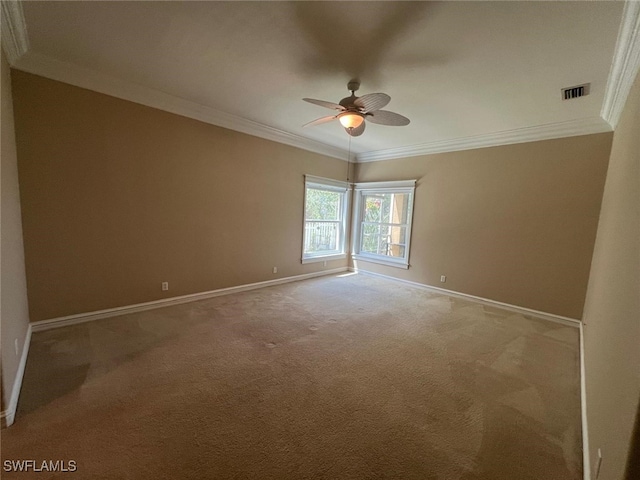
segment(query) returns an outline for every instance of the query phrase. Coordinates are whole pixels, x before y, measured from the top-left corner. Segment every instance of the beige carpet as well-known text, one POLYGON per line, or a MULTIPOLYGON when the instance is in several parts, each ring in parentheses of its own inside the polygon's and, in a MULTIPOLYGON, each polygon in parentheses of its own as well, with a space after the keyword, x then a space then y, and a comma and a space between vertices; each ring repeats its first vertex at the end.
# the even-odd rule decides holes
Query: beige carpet
POLYGON ((77 473, 3 473, 2 478, 165 479, 325 479, 567 480, 582 478, 577 329, 433 293, 375 277, 350 274, 288 284, 34 334, 16 422, 2 433, 2 459, 69 460, 77 461, 77 473))

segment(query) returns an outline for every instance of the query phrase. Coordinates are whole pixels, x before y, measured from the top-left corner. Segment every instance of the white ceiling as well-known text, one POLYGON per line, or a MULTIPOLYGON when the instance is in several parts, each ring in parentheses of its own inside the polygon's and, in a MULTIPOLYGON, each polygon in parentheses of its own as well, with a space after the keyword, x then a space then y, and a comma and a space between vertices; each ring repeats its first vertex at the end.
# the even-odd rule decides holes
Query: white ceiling
POLYGON ((339 156, 347 149, 348 137, 337 121, 305 129, 301 125, 332 112, 302 101, 303 96, 336 102, 347 95, 346 83, 353 78, 361 80, 360 94, 383 91, 393 98, 386 108, 409 117, 412 123, 404 128, 368 124, 366 133, 352 140, 352 148, 363 159, 430 150, 428 146, 497 143, 508 137, 527 138, 547 131, 547 137, 611 130, 610 125, 600 118, 623 13, 624 2, 185 2, 26 2, 21 3, 29 43, 11 59, 14 67, 226 126, 293 144, 339 156), (590 96, 562 102, 560 88, 591 82, 590 96))

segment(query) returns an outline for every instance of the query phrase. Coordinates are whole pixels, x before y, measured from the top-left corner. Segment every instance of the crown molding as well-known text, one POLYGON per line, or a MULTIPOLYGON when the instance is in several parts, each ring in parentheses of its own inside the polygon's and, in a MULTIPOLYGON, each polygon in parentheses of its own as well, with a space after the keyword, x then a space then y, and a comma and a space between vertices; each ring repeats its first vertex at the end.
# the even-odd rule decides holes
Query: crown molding
POLYGON ((625 105, 628 95, 640 68, 640 1, 626 1, 624 7, 615 50, 605 93, 605 98, 601 112, 601 116, 614 128, 616 127, 625 105))
POLYGON ((583 135, 613 131, 610 124, 598 116, 588 118, 516 129, 482 135, 432 142, 410 146, 360 153, 357 157, 357 162, 369 162, 464 150, 490 147, 583 135))
POLYGON ((17 1, 9 1, 3 0, 1 3, 1 32, 2 46, 7 56, 8 62, 13 65, 29 50, 29 41, 23 12, 21 2, 17 1))
MULTIPOLYGON (((67 62, 62 61, 33 52, 28 52, 20 57, 12 66, 17 69, 140 104, 243 133, 346 161, 347 152, 345 150, 293 134, 199 104, 161 91, 130 82, 67 62)), ((600 117, 588 118, 516 129, 468 137, 424 143, 416 145, 358 153, 355 162, 368 162, 505 145, 612 131, 611 123, 600 117)))
POLYGON ((140 104, 236 131, 346 161, 347 152, 342 149, 296 135, 243 118, 154 89, 130 82, 70 63, 32 52, 29 52, 17 61, 13 67, 23 71, 140 104))

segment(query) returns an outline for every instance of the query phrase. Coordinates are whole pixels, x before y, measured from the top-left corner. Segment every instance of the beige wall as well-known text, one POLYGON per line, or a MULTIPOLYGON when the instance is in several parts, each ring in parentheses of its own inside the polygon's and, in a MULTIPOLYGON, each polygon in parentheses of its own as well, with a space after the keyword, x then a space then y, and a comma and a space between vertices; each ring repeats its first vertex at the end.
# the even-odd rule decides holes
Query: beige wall
MULTIPOLYGON (((15 70, 13 80, 31 320, 39 320, 322 270, 321 264, 301 265, 303 173, 345 179, 346 167, 344 162, 189 119, 15 70), (171 282, 169 292, 160 291, 161 281, 171 282), (270 273, 278 265, 279 274, 270 273)), ((612 134, 602 134, 362 164, 357 167, 357 181, 418 178, 409 271, 360 262, 359 267, 418 282, 574 318, 581 317, 612 134), (446 284, 439 283, 440 275, 448 275, 446 284)), ((328 264, 327 269, 347 264, 341 261, 328 264)))
POLYGON ((347 265, 347 260, 301 265, 303 215, 304 173, 346 180, 346 162, 262 139, 18 71, 13 71, 13 86, 31 321, 35 321, 318 271, 347 265), (169 292, 161 292, 162 281, 169 281, 169 292))
POLYGON ((601 134, 415 157, 395 160, 357 164, 356 177, 360 182, 390 180, 417 179, 414 209, 409 271, 358 261, 357 267, 404 279, 576 319, 581 318, 611 142, 612 133, 601 134), (440 283, 440 275, 447 275, 446 283, 440 283))
POLYGON ((615 131, 593 258, 592 267, 585 307, 584 328, 587 405, 591 463, 595 464, 598 447, 602 450, 603 459, 600 480, 619 480, 623 478, 634 420, 640 394, 640 78, 636 78, 621 119, 615 131))
POLYGON ((23 349, 29 321, 27 299, 20 203, 12 102, 10 69, 3 50, 1 61, 1 76, 0 80, 1 96, 1 143, 0 147, 1 161, 0 178, 1 176, 0 247, 0 311, 2 366, 2 411, 8 408, 13 386, 23 349), (14 341, 18 340, 19 350, 16 355, 14 341))

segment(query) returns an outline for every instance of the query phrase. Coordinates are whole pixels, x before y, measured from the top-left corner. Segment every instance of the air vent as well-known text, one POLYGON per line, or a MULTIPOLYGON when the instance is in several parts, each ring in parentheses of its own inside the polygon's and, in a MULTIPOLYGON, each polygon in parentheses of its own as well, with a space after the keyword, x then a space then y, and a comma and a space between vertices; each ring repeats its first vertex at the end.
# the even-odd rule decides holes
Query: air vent
POLYGON ((588 84, 584 84, 571 87, 564 88, 561 90, 562 94, 562 100, 569 100, 585 96, 589 94, 590 90, 590 83, 586 83, 588 84))

